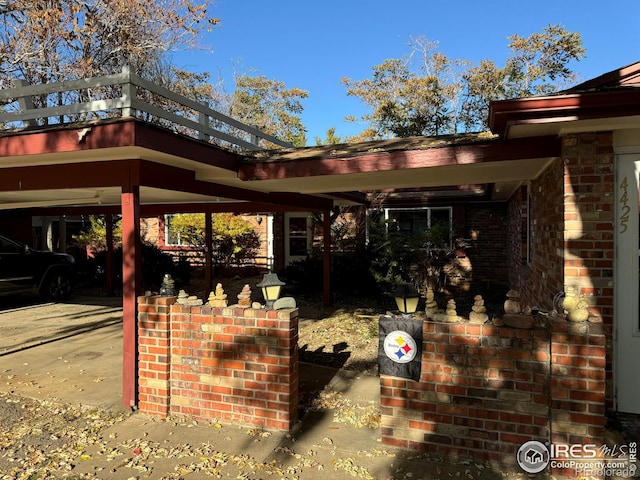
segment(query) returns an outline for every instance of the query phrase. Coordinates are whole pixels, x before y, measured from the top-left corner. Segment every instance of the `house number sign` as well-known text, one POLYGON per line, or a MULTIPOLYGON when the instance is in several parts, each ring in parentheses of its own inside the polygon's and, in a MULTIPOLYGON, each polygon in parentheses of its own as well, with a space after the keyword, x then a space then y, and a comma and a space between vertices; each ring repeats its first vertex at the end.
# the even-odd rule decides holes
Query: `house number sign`
POLYGON ((620 225, 620 229, 619 233, 622 234, 626 232, 628 228, 629 214, 631 209, 629 205, 628 188, 628 178, 629 177, 625 176, 620 184, 619 188, 621 193, 620 200, 619 199, 620 207, 620 215, 619 219, 620 225))

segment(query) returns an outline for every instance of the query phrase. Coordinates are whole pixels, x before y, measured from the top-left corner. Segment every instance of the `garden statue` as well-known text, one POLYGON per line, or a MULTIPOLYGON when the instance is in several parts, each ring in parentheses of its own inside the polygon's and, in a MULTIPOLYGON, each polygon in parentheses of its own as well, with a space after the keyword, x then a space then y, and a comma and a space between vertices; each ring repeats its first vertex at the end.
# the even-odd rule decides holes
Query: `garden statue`
POLYGON ((164 296, 168 297, 175 296, 175 282, 170 274, 165 274, 159 292, 160 296, 164 296))
POLYGON ((196 296, 195 295, 189 296, 184 290, 180 290, 176 303, 181 305, 188 306, 199 306, 203 304, 203 301, 196 296))
POLYGON ((484 300, 481 295, 476 295, 474 298, 474 303, 471 308, 472 310, 469 315, 469 322, 473 324, 484 324, 489 318, 486 312, 486 308, 484 305, 484 300))
POLYGON ((537 324, 536 318, 528 308, 528 313, 523 313, 523 309, 520 302, 520 295, 518 291, 514 290, 510 290, 507 294, 507 299, 504 304, 504 310, 505 312, 501 319, 502 324, 513 328, 530 329, 535 328, 537 324))
POLYGON ((188 295, 185 290, 180 289, 178 294, 176 303, 181 304, 185 304, 188 297, 188 295))
POLYGON ((251 290, 249 284, 245 284, 241 292, 237 295, 238 301, 238 305, 241 307, 249 307, 252 305, 251 296, 251 290))
POLYGON ((567 319, 572 322, 584 322, 589 319, 589 315, 588 304, 584 296, 580 295, 576 300, 575 307, 570 310, 567 314, 567 319))
POLYGON ((226 307, 228 304, 227 298, 227 294, 225 293, 221 283, 218 283, 216 286, 215 293, 211 292, 209 296, 207 305, 211 307, 226 307))
POLYGON ((576 293, 577 293, 575 288, 567 285, 564 297, 562 301, 562 309, 566 314, 570 314, 578 305, 579 299, 576 293))
POLYGON ((438 310, 438 306, 435 300, 435 296, 432 286, 428 286, 426 294, 426 305, 425 312, 427 317, 433 319, 438 310))
POLYGON ((446 317, 447 321, 452 323, 455 322, 459 321, 459 318, 456 311, 456 304, 454 299, 450 299, 447 303, 446 310, 446 317))
POLYGON ((520 302, 520 295, 518 291, 514 290, 507 291, 507 299, 504 303, 504 310, 506 314, 518 314, 522 312, 522 308, 520 302))

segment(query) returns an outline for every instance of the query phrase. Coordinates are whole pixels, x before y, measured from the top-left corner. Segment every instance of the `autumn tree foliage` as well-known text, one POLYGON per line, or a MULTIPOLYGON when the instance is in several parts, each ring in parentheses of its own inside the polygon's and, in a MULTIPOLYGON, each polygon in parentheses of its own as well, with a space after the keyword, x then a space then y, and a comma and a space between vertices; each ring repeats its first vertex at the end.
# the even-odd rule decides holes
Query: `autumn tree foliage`
MULTIPOLYGON (((241 216, 230 213, 214 213, 212 217, 212 239, 211 250, 216 263, 223 266, 228 266, 233 263, 242 263, 247 260, 255 258, 260 246, 260 239, 253 226, 246 221, 241 216)), ((205 214, 177 214, 171 218, 170 228, 178 235, 184 244, 202 248, 206 245, 205 228, 205 214)))
POLYGON ((501 68, 492 60, 483 60, 477 66, 466 60, 448 58, 437 50, 438 44, 422 37, 412 38, 410 43, 411 51, 407 57, 399 59, 388 59, 374 66, 371 78, 361 80, 341 79, 349 95, 359 98, 371 111, 361 118, 369 126, 358 136, 358 140, 364 140, 417 135, 435 135, 486 130, 489 101, 552 93, 576 78, 569 64, 584 57, 585 50, 579 33, 570 32, 560 25, 550 25, 526 38, 516 35, 508 37, 510 54, 501 68))
POLYGON ((0 5, 0 88, 10 87, 14 79, 23 79, 32 84, 37 84, 76 79, 119 72, 123 65, 130 65, 138 74, 152 74, 166 58, 167 52, 195 47, 199 33, 218 23, 218 19, 208 14, 213 1, 207 0, 197 4, 188 0, 93 0, 80 2, 75 0, 7 0, 0 5))
POLYGON ((303 110, 302 100, 308 97, 308 92, 299 88, 287 88, 283 82, 260 75, 254 76, 245 74, 236 76, 234 92, 231 99, 230 115, 250 125, 254 125, 262 131, 291 143, 295 146, 301 147, 306 145, 306 132, 301 117, 303 110))
MULTIPOLYGON (((200 34, 219 24, 219 19, 210 15, 214 0, 91 0, 87 1, 65 0, 8 0, 0 3, 0 88, 10 88, 20 81, 36 85, 119 73, 126 64, 137 74, 188 98, 193 99, 300 147, 306 143, 305 132, 301 118, 303 107, 300 101, 308 96, 306 91, 296 88, 287 88, 282 82, 262 76, 238 75, 234 80, 234 91, 229 94, 219 85, 212 85, 209 73, 188 72, 172 63, 171 53, 199 47, 200 34)), ((71 98, 42 95, 33 97, 35 108, 68 104, 71 98)), ((108 87, 78 93, 74 101, 88 101, 113 96, 108 87)), ((161 99, 147 98, 146 100, 174 112, 178 107, 161 99)))

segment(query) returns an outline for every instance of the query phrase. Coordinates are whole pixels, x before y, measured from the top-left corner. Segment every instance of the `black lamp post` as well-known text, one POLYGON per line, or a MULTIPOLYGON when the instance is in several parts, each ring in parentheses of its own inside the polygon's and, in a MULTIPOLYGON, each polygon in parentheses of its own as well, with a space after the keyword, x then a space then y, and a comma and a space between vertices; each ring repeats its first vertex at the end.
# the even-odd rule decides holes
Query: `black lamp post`
POLYGON ((399 311, 405 316, 409 316, 416 312, 420 297, 419 293, 413 284, 407 283, 397 285, 394 293, 394 297, 399 311))
POLYGON ((261 288, 266 304, 267 308, 272 308, 275 301, 279 298, 282 286, 286 285, 278 278, 277 274, 269 272, 265 274, 261 282, 256 285, 257 287, 261 288))

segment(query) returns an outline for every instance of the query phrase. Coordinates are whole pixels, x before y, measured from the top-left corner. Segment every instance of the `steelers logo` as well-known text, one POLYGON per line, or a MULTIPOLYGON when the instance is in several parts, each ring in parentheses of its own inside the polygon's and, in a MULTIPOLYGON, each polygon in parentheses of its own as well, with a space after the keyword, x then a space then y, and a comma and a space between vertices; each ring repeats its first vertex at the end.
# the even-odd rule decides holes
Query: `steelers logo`
POLYGON ((384 338, 384 349, 386 356, 396 363, 405 364, 410 362, 415 358, 417 350, 416 342, 411 336, 410 334, 404 331, 397 330, 390 333, 384 338))

